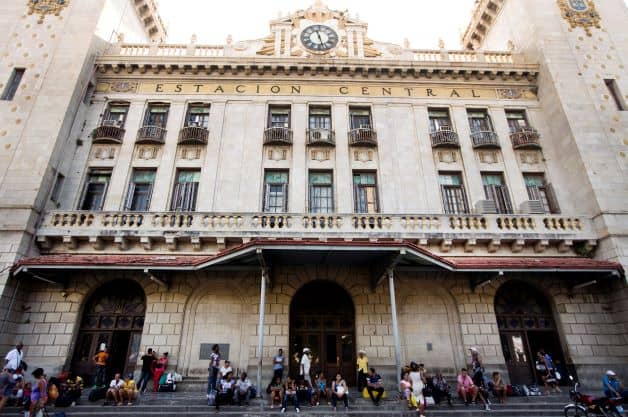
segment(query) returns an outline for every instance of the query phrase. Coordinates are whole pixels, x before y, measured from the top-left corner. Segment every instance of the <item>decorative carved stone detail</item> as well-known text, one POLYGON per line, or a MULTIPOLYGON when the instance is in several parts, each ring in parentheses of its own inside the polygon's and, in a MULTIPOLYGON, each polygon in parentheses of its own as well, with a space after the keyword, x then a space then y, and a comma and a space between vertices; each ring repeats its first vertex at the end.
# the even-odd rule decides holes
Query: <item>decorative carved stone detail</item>
POLYGON ((144 145, 136 147, 136 159, 150 160, 157 159, 159 152, 160 147, 155 145, 144 145))
POLYGON ((104 245, 103 242, 102 238, 98 236, 89 236, 88 240, 90 245, 92 246, 94 250, 102 250, 104 245))
POLYGON ((111 160, 115 159, 118 147, 117 145, 95 145, 92 147, 91 158, 89 159, 95 160, 93 159, 100 160, 111 160))
POLYGON ((534 249, 536 253, 542 253, 545 251, 549 244, 549 241, 547 240, 539 240, 535 245, 534 249))
POLYGON ((499 249, 501 245, 501 241, 498 239, 492 239, 488 244, 487 249, 489 253, 495 253, 499 249))
POLYGON ((288 155, 288 151, 287 149, 279 148, 269 148, 268 151, 268 158, 269 160, 278 161, 287 160, 288 155))
POLYGON ((562 16, 570 25, 571 29, 578 27, 582 27, 588 36, 592 36, 591 29, 593 27, 600 29, 601 28, 600 23, 601 18, 595 7, 593 0, 557 0, 558 5, 561 10, 562 16))
POLYGON ((440 248, 441 251, 446 253, 450 251, 452 247, 453 241, 450 239, 444 239, 441 241, 440 248))
POLYGON ((438 151, 437 154, 438 161, 442 163, 452 164, 457 162, 458 158, 458 153, 455 151, 438 151))
POLYGON ((331 151, 327 149, 312 149, 311 152, 311 160, 317 161, 319 162, 323 162, 331 159, 331 151))
POLYGON ((475 239, 469 239, 465 241, 464 246, 464 252, 470 253, 473 252, 477 244, 477 240, 475 239))
POLYGON ((61 12, 64 8, 68 6, 70 0, 29 0, 28 5, 29 10, 28 11, 28 15, 36 14, 40 15, 38 23, 42 23, 46 15, 51 14, 59 16, 61 12))
POLYGON ((538 164, 540 159, 539 157, 539 153, 537 152, 520 152, 519 156, 520 160, 523 164, 534 165, 538 164))
POLYGON ((180 159, 191 160, 198 160, 201 158, 202 152, 202 148, 199 146, 180 146, 179 157, 180 159))
POLYGON ((115 92, 127 93, 132 92, 134 93, 137 92, 138 82, 132 81, 115 81, 110 84, 110 91, 115 92))
POLYGON ((478 154, 479 159, 481 163, 492 164, 494 164, 498 162, 498 155, 496 151, 480 151, 478 154))
POLYGON ((144 236, 140 237, 140 243, 143 247, 145 251, 151 251, 152 249, 152 241, 151 237, 147 236, 144 236))
POLYGON ((373 160, 374 155, 372 150, 360 149, 354 151, 354 160, 360 162, 365 163, 373 160))
POLYGON ((527 99, 532 100, 537 98, 537 92, 536 88, 507 88, 505 89, 497 89, 497 95, 499 99, 510 100, 527 99))

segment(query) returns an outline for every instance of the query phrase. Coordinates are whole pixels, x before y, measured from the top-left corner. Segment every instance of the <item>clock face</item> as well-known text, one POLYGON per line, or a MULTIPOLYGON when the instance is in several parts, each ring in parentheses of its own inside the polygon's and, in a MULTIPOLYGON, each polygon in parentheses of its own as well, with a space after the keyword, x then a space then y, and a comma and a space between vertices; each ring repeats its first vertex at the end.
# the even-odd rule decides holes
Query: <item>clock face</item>
POLYGON ((331 28, 324 25, 311 25, 304 29, 301 34, 301 41, 305 47, 314 52, 325 52, 335 47, 339 41, 338 34, 331 28))

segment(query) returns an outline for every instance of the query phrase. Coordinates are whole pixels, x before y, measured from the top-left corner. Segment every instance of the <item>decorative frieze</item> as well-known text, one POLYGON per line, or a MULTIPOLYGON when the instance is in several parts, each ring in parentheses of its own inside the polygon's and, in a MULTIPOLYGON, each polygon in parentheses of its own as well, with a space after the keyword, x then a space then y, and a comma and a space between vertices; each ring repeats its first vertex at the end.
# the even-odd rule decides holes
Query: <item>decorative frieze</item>
POLYGON ((93 145, 91 150, 90 159, 95 160, 105 161, 107 160, 112 161, 116 159, 119 148, 119 145, 93 145))
POLYGON ((374 151, 369 149, 356 149, 353 153, 353 157, 354 161, 359 162, 365 163, 373 161, 374 155, 374 151))
POLYGON ((135 159, 142 160, 146 160, 146 161, 158 159, 160 156, 161 148, 163 147, 156 145, 137 145, 135 151, 135 159))

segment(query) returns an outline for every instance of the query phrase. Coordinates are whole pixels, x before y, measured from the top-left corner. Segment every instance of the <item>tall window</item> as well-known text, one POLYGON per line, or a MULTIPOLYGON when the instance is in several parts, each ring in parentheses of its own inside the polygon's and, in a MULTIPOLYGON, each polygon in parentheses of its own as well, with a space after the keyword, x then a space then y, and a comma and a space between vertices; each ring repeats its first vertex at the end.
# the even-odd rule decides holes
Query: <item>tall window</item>
POLYGON ((309 129, 331 129, 331 109, 328 107, 310 107, 309 112, 309 129))
POLYGON ((506 116, 509 128, 511 133, 524 129, 529 128, 529 124, 526 115, 525 111, 521 110, 506 110, 506 116))
POLYGON ((369 108, 357 107, 349 108, 350 128, 351 130, 361 128, 372 128, 372 123, 371 112, 369 108))
POLYGON ((55 202, 56 203, 60 203, 61 192, 62 192, 65 180, 65 176, 62 173, 58 172, 55 181, 50 197, 51 201, 55 202))
POLYGON ((176 211, 194 211, 196 207, 198 188, 200 177, 200 171, 196 170, 178 170, 171 203, 171 210, 176 211))
POLYGON ((268 127, 271 128, 290 128, 290 106, 269 106, 268 127))
POLYGON ((453 130, 448 109, 428 109, 429 120, 430 126, 430 134, 441 130, 453 130))
POLYGON ((498 213, 513 213, 513 209, 508 190, 501 173, 482 173, 482 181, 484 188, 486 199, 494 201, 498 213))
POLYGON ((376 172, 354 172, 353 178, 355 209, 356 213, 379 213, 376 176, 376 172))
POLYGON ((623 111, 628 110, 626 103, 617 83, 615 79, 604 79, 605 84, 614 100, 618 110, 623 111))
POLYGON ((25 68, 14 68, 8 81, 4 91, 1 95, 0 100, 13 100, 25 71, 25 68))
POLYGON ((532 174, 524 174, 524 179, 528 194, 529 200, 536 200, 541 202, 546 213, 560 213, 560 210, 552 185, 546 181, 544 174, 540 173, 536 173, 532 174))
POLYGON ((264 178, 264 198, 263 211, 266 212, 278 213, 287 212, 288 208, 288 171, 266 171, 264 178))
POLYGON ((82 201, 80 207, 81 210, 97 211, 102 209, 111 176, 111 170, 94 170, 89 173, 85 185, 82 201))
POLYGON ((469 213, 469 209, 465 190, 460 173, 439 173, 439 182, 441 190, 441 195, 443 202, 445 213, 450 214, 465 214, 469 213))
POLYGON ((104 113, 103 118, 103 125, 108 126, 124 127, 129 107, 128 103, 110 103, 104 113))
POLYGON ((310 212, 315 213, 334 213, 333 183, 333 176, 331 172, 315 172, 310 171, 309 176, 310 212))
POLYGON ((144 126, 154 126, 158 127, 165 128, 167 123, 169 108, 169 104, 159 103, 150 103, 146 111, 144 122, 144 126))
POLYGON ((210 106, 207 104, 194 103, 189 105, 188 109, 185 123, 185 127, 197 127, 206 128, 208 127, 210 106))
POLYGON ((129 186, 125 203, 125 210, 138 211, 147 211, 149 210, 153 186, 155 177, 155 170, 134 170, 132 176, 129 186))
POLYGON ((468 117, 471 133, 484 132, 493 132, 493 127, 490 118, 486 110, 467 110, 468 117))

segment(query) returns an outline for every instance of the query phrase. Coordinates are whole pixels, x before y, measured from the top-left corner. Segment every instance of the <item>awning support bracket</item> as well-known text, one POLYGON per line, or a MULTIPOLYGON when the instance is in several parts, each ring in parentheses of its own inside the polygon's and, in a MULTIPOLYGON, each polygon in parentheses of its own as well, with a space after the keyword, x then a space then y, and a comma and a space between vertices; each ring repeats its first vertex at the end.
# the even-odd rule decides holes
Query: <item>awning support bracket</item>
POLYGON ((169 289, 169 282, 155 275, 154 271, 149 270, 151 269, 146 268, 145 270, 144 268, 144 273, 149 279, 157 284, 162 288, 166 290, 169 289))

